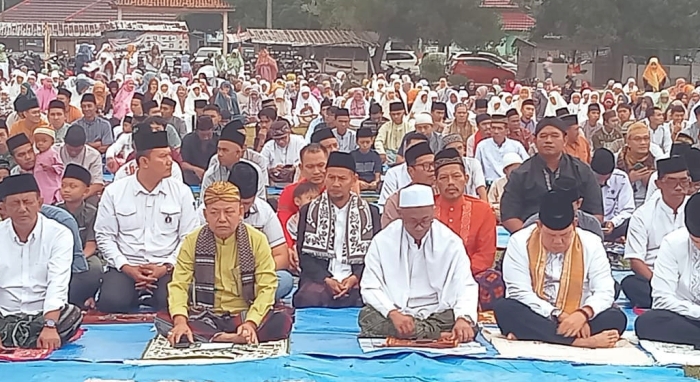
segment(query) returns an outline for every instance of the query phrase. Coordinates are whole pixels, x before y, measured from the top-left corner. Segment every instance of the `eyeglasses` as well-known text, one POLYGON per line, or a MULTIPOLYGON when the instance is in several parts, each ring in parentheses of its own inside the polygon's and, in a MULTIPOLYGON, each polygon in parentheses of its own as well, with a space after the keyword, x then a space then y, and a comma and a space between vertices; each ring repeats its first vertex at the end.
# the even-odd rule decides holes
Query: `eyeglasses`
POLYGON ((428 163, 416 164, 411 167, 417 168, 421 168, 425 171, 433 171, 435 170, 435 166, 434 162, 430 162, 428 163))
POLYGON ((681 187, 686 187, 690 186, 691 180, 690 182, 690 178, 677 179, 673 179, 667 178, 662 180, 663 181, 661 182, 670 187, 676 188, 680 186, 681 187))

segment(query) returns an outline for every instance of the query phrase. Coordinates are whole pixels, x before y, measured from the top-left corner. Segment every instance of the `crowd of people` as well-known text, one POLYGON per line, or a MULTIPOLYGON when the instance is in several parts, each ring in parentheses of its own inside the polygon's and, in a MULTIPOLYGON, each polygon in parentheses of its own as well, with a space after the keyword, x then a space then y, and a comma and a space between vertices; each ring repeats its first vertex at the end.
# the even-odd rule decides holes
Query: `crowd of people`
POLYGON ((613 304, 621 289, 635 306, 650 310, 639 318, 636 329, 640 339, 700 345, 698 263, 700 255, 700 161, 698 116, 700 94, 679 78, 671 89, 662 88, 669 78, 655 59, 644 74, 644 93, 630 79, 625 86, 613 81, 602 91, 567 83, 560 89, 550 79, 530 89, 513 82, 456 88, 443 79, 433 86, 426 81, 377 75, 359 87, 335 90, 291 75, 281 79, 269 60, 251 78, 210 88, 213 78, 186 79, 175 88, 155 72, 136 77, 128 73, 108 84, 83 77, 82 89, 70 89, 45 77, 31 84, 32 74, 19 71, 12 77, 21 84, 17 94, 4 93, 6 112, 0 125, 0 242, 7 245, 0 267, 0 332, 3 347, 59 348, 79 330, 83 311, 128 315, 147 305, 157 312, 156 329, 173 344, 201 341, 252 343, 288 337, 295 308, 360 308, 360 336, 462 342, 475 339, 480 311, 493 311, 500 330, 512 340, 535 340, 587 348, 613 347, 626 327, 626 315, 613 304), (622 243, 633 273, 618 285, 613 278, 604 242, 622 243), (512 234, 501 263, 496 261, 498 224, 512 234), (268 197, 267 186, 284 187, 278 199, 268 197), (199 187, 199 201, 188 186, 199 187))

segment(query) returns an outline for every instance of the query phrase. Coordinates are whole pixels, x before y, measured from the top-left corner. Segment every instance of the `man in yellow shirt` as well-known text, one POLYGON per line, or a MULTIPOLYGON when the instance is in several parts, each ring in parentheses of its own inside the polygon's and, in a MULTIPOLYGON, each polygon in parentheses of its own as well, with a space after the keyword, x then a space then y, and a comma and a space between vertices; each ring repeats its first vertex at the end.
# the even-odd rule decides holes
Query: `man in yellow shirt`
POLYGON ((238 188, 229 182, 214 182, 204 193, 206 225, 195 230, 184 238, 168 290, 168 298, 170 317, 159 315, 155 323, 160 334, 166 336, 173 345, 180 342, 183 337, 190 341, 247 343, 251 344, 288 338, 293 318, 287 310, 276 310, 272 308, 278 282, 271 250, 265 235, 242 221, 243 211, 238 188), (193 297, 189 298, 191 284, 193 297))

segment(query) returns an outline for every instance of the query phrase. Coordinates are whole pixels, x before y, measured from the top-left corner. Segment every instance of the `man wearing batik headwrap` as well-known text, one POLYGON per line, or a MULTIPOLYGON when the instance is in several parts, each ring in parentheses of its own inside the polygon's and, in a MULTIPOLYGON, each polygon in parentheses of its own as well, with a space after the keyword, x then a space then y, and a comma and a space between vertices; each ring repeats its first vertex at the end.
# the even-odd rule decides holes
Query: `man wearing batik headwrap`
POLYGON ((238 188, 230 182, 215 182, 204 191, 205 216, 207 224, 194 230, 184 238, 168 289, 169 316, 163 313, 158 315, 156 326, 160 334, 168 337, 171 344, 177 344, 184 336, 188 341, 245 343, 254 344, 287 338, 291 329, 292 319, 289 310, 273 310, 273 304, 278 282, 275 273, 275 264, 267 238, 263 233, 243 222, 244 210, 238 188), (221 272, 222 268, 230 271, 221 272))
POLYGON ((500 331, 511 340, 535 341, 586 348, 613 348, 626 328, 627 320, 625 314, 613 305, 615 289, 608 259, 601 240, 593 234, 576 227, 574 221, 574 208, 568 197, 561 198, 558 191, 551 191, 544 196, 540 205, 539 220, 536 225, 525 228, 512 235, 503 261, 503 278, 507 287, 506 298, 496 302, 494 311, 500 331))
POLYGON ((503 297, 505 288, 500 273, 492 269, 494 263, 496 251, 496 217, 489 203, 474 197, 465 195, 464 190, 469 177, 465 170, 463 159, 455 149, 446 149, 435 154, 435 178, 439 195, 435 196, 435 217, 447 226, 461 238, 470 260, 472 274, 480 287, 480 309, 485 310, 492 310, 494 301, 503 297))
POLYGON ((352 189, 358 179, 355 161, 349 153, 333 152, 328 158, 326 170, 325 191, 317 198, 301 209, 299 214, 297 250, 299 257, 301 271, 298 291, 294 294, 294 306, 299 308, 306 307, 330 307, 334 308, 363 306, 359 291, 359 284, 364 266, 364 257, 374 235, 381 229, 378 209, 360 198, 352 189))

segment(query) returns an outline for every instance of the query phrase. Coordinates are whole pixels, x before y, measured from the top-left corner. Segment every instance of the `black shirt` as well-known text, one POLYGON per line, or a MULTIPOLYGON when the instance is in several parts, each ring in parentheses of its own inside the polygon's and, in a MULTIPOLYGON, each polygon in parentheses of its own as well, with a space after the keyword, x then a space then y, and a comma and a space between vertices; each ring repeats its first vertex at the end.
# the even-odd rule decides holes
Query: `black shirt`
POLYGON ((524 222, 533 214, 538 213, 542 199, 549 191, 554 180, 560 176, 564 176, 576 179, 580 193, 583 199, 581 210, 593 215, 603 215, 603 203, 601 190, 593 172, 589 166, 578 159, 567 154, 563 154, 560 160, 559 169, 554 172, 550 171, 545 162, 539 155, 531 157, 512 173, 505 187, 500 205, 502 221, 516 218, 524 222))
POLYGON ((94 229, 97 211, 96 207, 90 204, 83 202, 80 208, 73 213, 68 210, 64 202, 56 203, 56 206, 64 209, 70 213, 75 219, 79 228, 79 235, 84 248, 88 241, 96 241, 94 229))
POLYGON ((196 132, 191 132, 184 136, 182 140, 181 150, 181 154, 183 161, 188 163, 203 170, 206 170, 212 157, 217 153, 218 138, 214 137, 203 144, 202 140, 199 137, 196 132))

